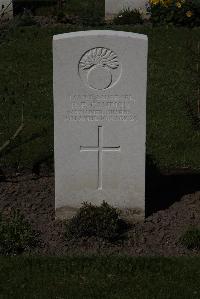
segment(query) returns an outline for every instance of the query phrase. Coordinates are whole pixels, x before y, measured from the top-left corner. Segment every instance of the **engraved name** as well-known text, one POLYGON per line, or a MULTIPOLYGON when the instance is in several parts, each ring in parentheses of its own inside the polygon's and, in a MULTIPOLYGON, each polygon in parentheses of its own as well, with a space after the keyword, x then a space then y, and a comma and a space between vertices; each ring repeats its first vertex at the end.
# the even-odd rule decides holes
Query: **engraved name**
POLYGON ((116 95, 104 95, 100 96, 94 95, 75 95, 70 97, 70 104, 66 114, 66 120, 73 121, 134 121, 135 118, 132 112, 133 110, 133 106, 135 102, 131 95, 124 95, 120 96, 116 95))

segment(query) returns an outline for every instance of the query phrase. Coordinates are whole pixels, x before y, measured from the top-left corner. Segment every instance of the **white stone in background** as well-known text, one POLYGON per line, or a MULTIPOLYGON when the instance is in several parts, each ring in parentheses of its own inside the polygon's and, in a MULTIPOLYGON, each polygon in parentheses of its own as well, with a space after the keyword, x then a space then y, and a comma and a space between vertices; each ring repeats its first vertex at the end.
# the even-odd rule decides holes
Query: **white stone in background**
POLYGON ((147 0, 105 0, 105 14, 108 18, 111 16, 118 14, 123 8, 138 9, 140 9, 139 8, 143 10, 145 9, 145 4, 149 1, 147 0))
POLYGON ((0 0, 0 17, 3 13, 3 16, 1 18, 2 20, 9 19, 13 18, 13 4, 12 0, 0 0))
POLYGON ((55 161, 55 200, 58 217, 68 216, 85 201, 99 205, 104 200, 110 204, 123 210, 129 210, 143 215, 145 207, 145 146, 146 124, 146 94, 147 72, 147 51, 148 43, 146 35, 115 31, 86 31, 57 35, 53 38, 53 53, 54 67, 53 71, 54 81, 54 127, 55 161))

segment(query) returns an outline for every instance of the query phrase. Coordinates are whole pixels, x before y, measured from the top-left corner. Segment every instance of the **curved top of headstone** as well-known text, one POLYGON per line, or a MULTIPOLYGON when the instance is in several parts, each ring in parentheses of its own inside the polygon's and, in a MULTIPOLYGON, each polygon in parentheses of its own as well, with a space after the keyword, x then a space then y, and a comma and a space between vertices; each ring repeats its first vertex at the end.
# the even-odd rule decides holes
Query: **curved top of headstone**
POLYGON ((57 40, 61 39, 78 37, 97 36, 108 36, 123 37, 139 39, 144 40, 148 40, 148 38, 146 35, 142 34, 135 33, 129 32, 120 31, 106 30, 91 30, 87 31, 80 31, 67 33, 55 35, 53 36, 53 40, 57 40))

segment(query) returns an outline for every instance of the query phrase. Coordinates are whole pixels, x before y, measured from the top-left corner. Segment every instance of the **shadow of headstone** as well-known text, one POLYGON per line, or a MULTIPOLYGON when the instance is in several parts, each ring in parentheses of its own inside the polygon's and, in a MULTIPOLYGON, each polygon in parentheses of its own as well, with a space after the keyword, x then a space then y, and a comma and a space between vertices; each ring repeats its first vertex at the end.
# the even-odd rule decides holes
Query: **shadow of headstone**
POLYGON ((193 193, 200 190, 200 173, 186 172, 182 170, 178 170, 174 173, 169 173, 163 174, 158 170, 151 157, 147 155, 146 160, 146 211, 145 216, 147 217, 156 212, 162 210, 166 209, 170 206, 175 202, 180 200, 184 195, 193 193))

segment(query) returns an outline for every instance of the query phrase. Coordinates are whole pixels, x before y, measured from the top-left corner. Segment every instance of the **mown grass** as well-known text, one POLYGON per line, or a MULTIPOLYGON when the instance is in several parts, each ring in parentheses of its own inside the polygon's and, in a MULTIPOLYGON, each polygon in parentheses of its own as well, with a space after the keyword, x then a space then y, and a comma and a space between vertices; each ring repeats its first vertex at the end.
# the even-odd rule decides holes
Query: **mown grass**
POLYGON ((94 257, 71 257, 55 258, 51 257, 7 258, 0 258, 0 298, 10 298, 14 299, 33 298, 64 299, 75 298, 100 299, 104 298, 115 299, 128 299, 132 298, 137 299, 154 299, 173 299, 177 298, 184 299, 190 299, 200 298, 200 286, 199 282, 200 276, 200 258, 137 258, 112 256, 108 257, 94 257))
MULTIPOLYGON (((43 28, 33 27, 13 28, 0 42, 0 124, 0 145, 15 131, 20 122, 21 108, 22 102, 24 102, 24 108, 25 128, 20 136, 0 157, 0 167, 26 167, 31 168, 37 163, 47 163, 49 167, 53 165, 53 117, 52 66, 52 36, 59 33, 72 31, 94 29, 87 27, 65 25, 61 27, 49 27, 43 28)), ((137 32, 147 34, 149 39, 148 80, 147 113, 147 154, 151 156, 154 162, 160 169, 183 168, 200 169, 200 157, 199 153, 200 145, 200 131, 194 123, 194 119, 189 115, 186 103, 188 99, 196 103, 197 84, 199 79, 195 71, 197 56, 192 55, 187 42, 192 42, 194 50, 200 38, 200 28, 189 29, 185 28, 152 28, 145 26, 110 26, 98 28, 137 32)))

